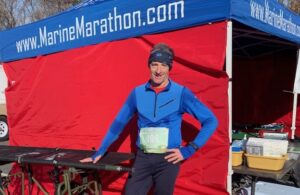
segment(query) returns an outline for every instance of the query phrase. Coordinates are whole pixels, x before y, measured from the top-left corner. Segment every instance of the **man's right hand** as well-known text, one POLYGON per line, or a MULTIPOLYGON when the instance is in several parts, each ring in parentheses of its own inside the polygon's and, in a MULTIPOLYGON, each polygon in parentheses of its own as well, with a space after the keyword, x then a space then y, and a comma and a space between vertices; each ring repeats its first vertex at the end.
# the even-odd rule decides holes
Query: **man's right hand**
POLYGON ((80 160, 81 163, 86 163, 91 162, 96 163, 100 160, 101 156, 100 154, 99 156, 97 156, 94 160, 90 157, 86 158, 80 160))

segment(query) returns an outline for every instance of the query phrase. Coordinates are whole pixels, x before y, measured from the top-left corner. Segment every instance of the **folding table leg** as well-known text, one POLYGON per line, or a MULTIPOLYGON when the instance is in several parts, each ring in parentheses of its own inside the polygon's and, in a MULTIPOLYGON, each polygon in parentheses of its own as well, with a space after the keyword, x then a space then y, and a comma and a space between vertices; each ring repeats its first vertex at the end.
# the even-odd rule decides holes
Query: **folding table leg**
POLYGON ((253 180, 252 178, 251 191, 251 195, 255 195, 255 190, 256 184, 258 177, 254 176, 253 180))

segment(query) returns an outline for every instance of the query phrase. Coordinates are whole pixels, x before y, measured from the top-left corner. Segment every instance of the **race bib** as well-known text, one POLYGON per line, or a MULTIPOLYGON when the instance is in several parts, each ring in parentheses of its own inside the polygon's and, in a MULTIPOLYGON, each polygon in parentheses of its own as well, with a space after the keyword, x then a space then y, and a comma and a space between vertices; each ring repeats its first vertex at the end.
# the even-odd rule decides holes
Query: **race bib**
POLYGON ((140 143, 142 150, 144 150, 145 153, 165 153, 167 149, 168 143, 168 139, 169 129, 164 127, 148 127, 146 128, 141 128, 139 133, 140 143))

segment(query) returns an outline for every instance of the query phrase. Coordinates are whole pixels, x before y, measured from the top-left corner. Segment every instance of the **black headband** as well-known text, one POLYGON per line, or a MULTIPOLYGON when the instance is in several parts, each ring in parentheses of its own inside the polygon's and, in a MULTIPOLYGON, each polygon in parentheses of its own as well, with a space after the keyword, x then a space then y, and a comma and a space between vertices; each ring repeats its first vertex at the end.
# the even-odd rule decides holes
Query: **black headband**
POLYGON ((149 66, 152 62, 158 62, 168 65, 171 70, 173 59, 173 55, 165 51, 161 50, 157 50, 150 54, 148 62, 149 66))

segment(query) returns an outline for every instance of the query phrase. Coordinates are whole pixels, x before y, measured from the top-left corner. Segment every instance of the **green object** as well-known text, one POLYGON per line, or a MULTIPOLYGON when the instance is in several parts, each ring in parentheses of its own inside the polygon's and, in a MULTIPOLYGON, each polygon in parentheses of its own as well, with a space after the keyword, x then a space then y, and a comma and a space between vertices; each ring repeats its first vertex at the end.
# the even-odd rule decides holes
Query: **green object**
POLYGON ((288 148, 288 152, 291 153, 300 153, 300 146, 289 146, 288 148))
POLYGON ((232 135, 232 140, 241 140, 245 138, 245 134, 246 136, 246 138, 253 137, 258 137, 258 133, 249 133, 238 131, 237 132, 233 132, 232 135))
POLYGON ((233 133, 232 135, 232 139, 235 140, 242 140, 243 139, 245 135, 248 135, 246 133, 242 132, 236 132, 238 133, 233 133))

